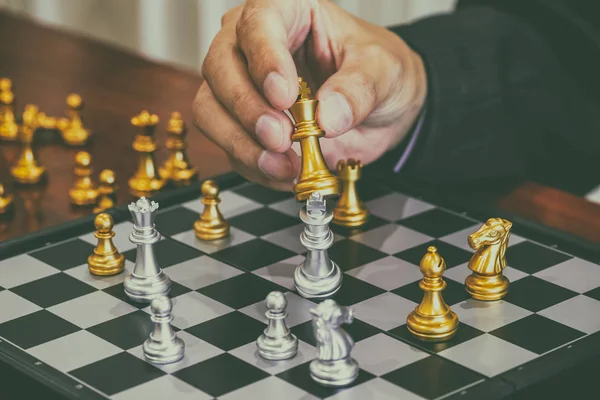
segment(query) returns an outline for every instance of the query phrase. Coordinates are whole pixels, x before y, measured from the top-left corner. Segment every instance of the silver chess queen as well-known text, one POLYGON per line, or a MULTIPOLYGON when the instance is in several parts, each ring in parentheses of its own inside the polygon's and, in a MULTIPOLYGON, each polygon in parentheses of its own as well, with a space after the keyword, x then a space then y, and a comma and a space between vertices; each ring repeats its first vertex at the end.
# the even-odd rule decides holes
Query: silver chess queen
POLYGON ((142 197, 135 203, 130 203, 128 208, 132 216, 134 225, 133 230, 128 239, 137 246, 136 260, 134 270, 124 281, 124 287, 126 295, 135 302, 150 302, 156 297, 160 295, 168 295, 171 285, 171 280, 162 270, 157 264, 152 246, 161 239, 161 235, 155 228, 154 222, 158 204, 143 197, 142 197))

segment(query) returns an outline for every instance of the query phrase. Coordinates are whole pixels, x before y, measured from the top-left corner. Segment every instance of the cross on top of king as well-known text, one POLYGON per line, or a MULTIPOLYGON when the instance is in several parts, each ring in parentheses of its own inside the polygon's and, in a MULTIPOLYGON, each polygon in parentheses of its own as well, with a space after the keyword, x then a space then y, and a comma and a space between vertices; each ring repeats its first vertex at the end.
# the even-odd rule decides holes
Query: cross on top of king
POLYGON ((311 99, 311 90, 307 83, 300 77, 298 78, 299 88, 299 93, 298 100, 307 100, 311 99))

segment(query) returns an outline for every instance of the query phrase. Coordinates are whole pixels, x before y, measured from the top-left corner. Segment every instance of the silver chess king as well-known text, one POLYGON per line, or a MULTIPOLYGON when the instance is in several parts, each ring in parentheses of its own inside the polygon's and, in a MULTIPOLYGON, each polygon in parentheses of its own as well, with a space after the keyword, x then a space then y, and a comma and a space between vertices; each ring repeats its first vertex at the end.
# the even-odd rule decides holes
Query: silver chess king
POLYGON ((156 297, 162 295, 168 295, 171 285, 171 280, 162 270, 157 264, 152 246, 161 239, 161 235, 156 229, 154 223, 156 212, 159 206, 157 202, 151 201, 142 196, 137 202, 129 204, 128 208, 132 216, 134 225, 133 230, 128 239, 137 246, 136 260, 133 272, 124 280, 124 287, 126 295, 132 300, 138 302, 150 302, 156 297))
POLYGON ((333 213, 327 210, 326 201, 319 191, 312 193, 300 213, 300 218, 305 224, 305 228, 300 237, 301 244, 308 250, 306 258, 296 269, 294 274, 295 286, 299 294, 306 298, 316 298, 329 297, 338 291, 342 283, 342 274, 338 265, 330 259, 327 251, 333 243, 334 239, 333 232, 329 229, 329 224, 333 217, 333 213))

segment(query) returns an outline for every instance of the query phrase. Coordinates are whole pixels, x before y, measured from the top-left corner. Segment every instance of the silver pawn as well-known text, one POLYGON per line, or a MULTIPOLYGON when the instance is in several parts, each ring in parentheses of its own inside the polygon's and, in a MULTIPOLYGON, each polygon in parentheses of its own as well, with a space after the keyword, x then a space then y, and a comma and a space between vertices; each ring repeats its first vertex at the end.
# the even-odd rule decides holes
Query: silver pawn
POLYGON ((160 296, 151 301, 151 310, 152 314, 151 318, 154 323, 154 329, 147 340, 143 343, 143 349, 144 357, 150 362, 154 364, 167 364, 179 361, 184 357, 185 349, 185 344, 182 339, 177 336, 170 324, 173 318, 172 313, 172 304, 171 299, 166 296, 160 296))
POLYGON ((135 203, 130 203, 128 207, 134 223, 133 230, 128 239, 137 246, 136 260, 134 268, 131 274, 127 276, 124 282, 124 287, 126 295, 132 300, 138 302, 151 302, 154 297, 161 295, 168 295, 172 283, 170 279, 157 264, 154 254, 152 245, 161 239, 161 234, 155 229, 154 220, 159 204, 142 197, 135 203))
POLYGON ((260 356, 268 360, 284 360, 294 357, 298 351, 298 340, 296 336, 291 333, 284 320, 288 315, 286 311, 287 305, 287 300, 283 293, 276 291, 272 291, 266 298, 265 303, 267 310, 265 314, 268 321, 268 325, 264 332, 257 340, 257 351, 260 356))
POLYGON ((316 298, 329 297, 338 291, 342 283, 342 274, 338 265, 330 259, 327 251, 333 243, 334 239, 333 233, 329 228, 329 224, 333 217, 333 213, 327 210, 326 201, 320 192, 316 191, 312 193, 299 215, 301 220, 305 223, 305 228, 300 236, 301 243, 308 251, 307 257, 295 270, 294 279, 296 289, 300 295, 306 298, 316 298))
POLYGON ((354 312, 352 308, 340 306, 332 299, 327 299, 310 311, 313 316, 313 327, 317 345, 317 356, 309 365, 311 378, 316 382, 326 387, 338 387, 350 385, 358 377, 359 371, 359 366, 356 360, 351 357, 351 352, 354 346, 354 340, 341 328, 341 324, 348 324, 352 322, 354 317, 354 312))

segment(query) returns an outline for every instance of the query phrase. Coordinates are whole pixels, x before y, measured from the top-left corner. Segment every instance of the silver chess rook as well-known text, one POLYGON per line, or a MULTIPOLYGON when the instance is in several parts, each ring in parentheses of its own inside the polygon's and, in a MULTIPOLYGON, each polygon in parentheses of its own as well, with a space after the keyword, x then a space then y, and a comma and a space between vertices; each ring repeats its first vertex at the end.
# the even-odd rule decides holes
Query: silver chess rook
POLYGON ((341 325, 351 323, 354 318, 354 312, 352 308, 338 305, 334 300, 328 299, 321 302, 316 308, 309 310, 313 316, 313 326, 317 347, 317 356, 309 365, 311 378, 319 384, 329 387, 340 387, 349 385, 359 376, 359 366, 356 360, 350 355, 355 343, 350 335, 342 329, 341 325))
POLYGON ((159 204, 142 197, 135 203, 130 203, 128 208, 132 216, 134 225, 133 230, 128 239, 137 246, 136 260, 133 272, 124 280, 124 287, 126 295, 132 300, 138 302, 150 302, 156 297, 162 295, 168 295, 171 285, 171 280, 162 270, 157 264, 152 246, 161 239, 161 234, 155 229, 154 220, 159 204))
POLYGON ((150 362, 157 365, 173 363, 182 359, 185 354, 185 344, 182 339, 177 336, 170 324, 173 318, 172 313, 172 300, 166 296, 160 296, 151 301, 151 310, 152 314, 151 318, 154 323, 154 329, 147 340, 143 343, 143 349, 144 357, 150 362))
POLYGON ((297 336, 293 335, 286 324, 285 319, 288 315, 286 311, 287 305, 287 300, 283 293, 278 291, 274 291, 269 293, 265 301, 266 309, 267 307, 266 317, 268 321, 268 325, 261 336, 257 340, 257 351, 260 356, 268 360, 282 360, 294 357, 298 351, 298 341, 297 336))
POLYGON ((319 191, 312 193, 307 200, 306 205, 300 212, 300 218, 305 224, 305 228, 300 237, 301 244, 308 250, 306 258, 296 269, 294 274, 295 286, 299 294, 306 298, 316 298, 329 297, 338 291, 342 283, 342 274, 338 265, 330 259, 327 251, 333 243, 335 234, 330 230, 329 224, 333 217, 333 213, 327 210, 326 201, 319 191))

